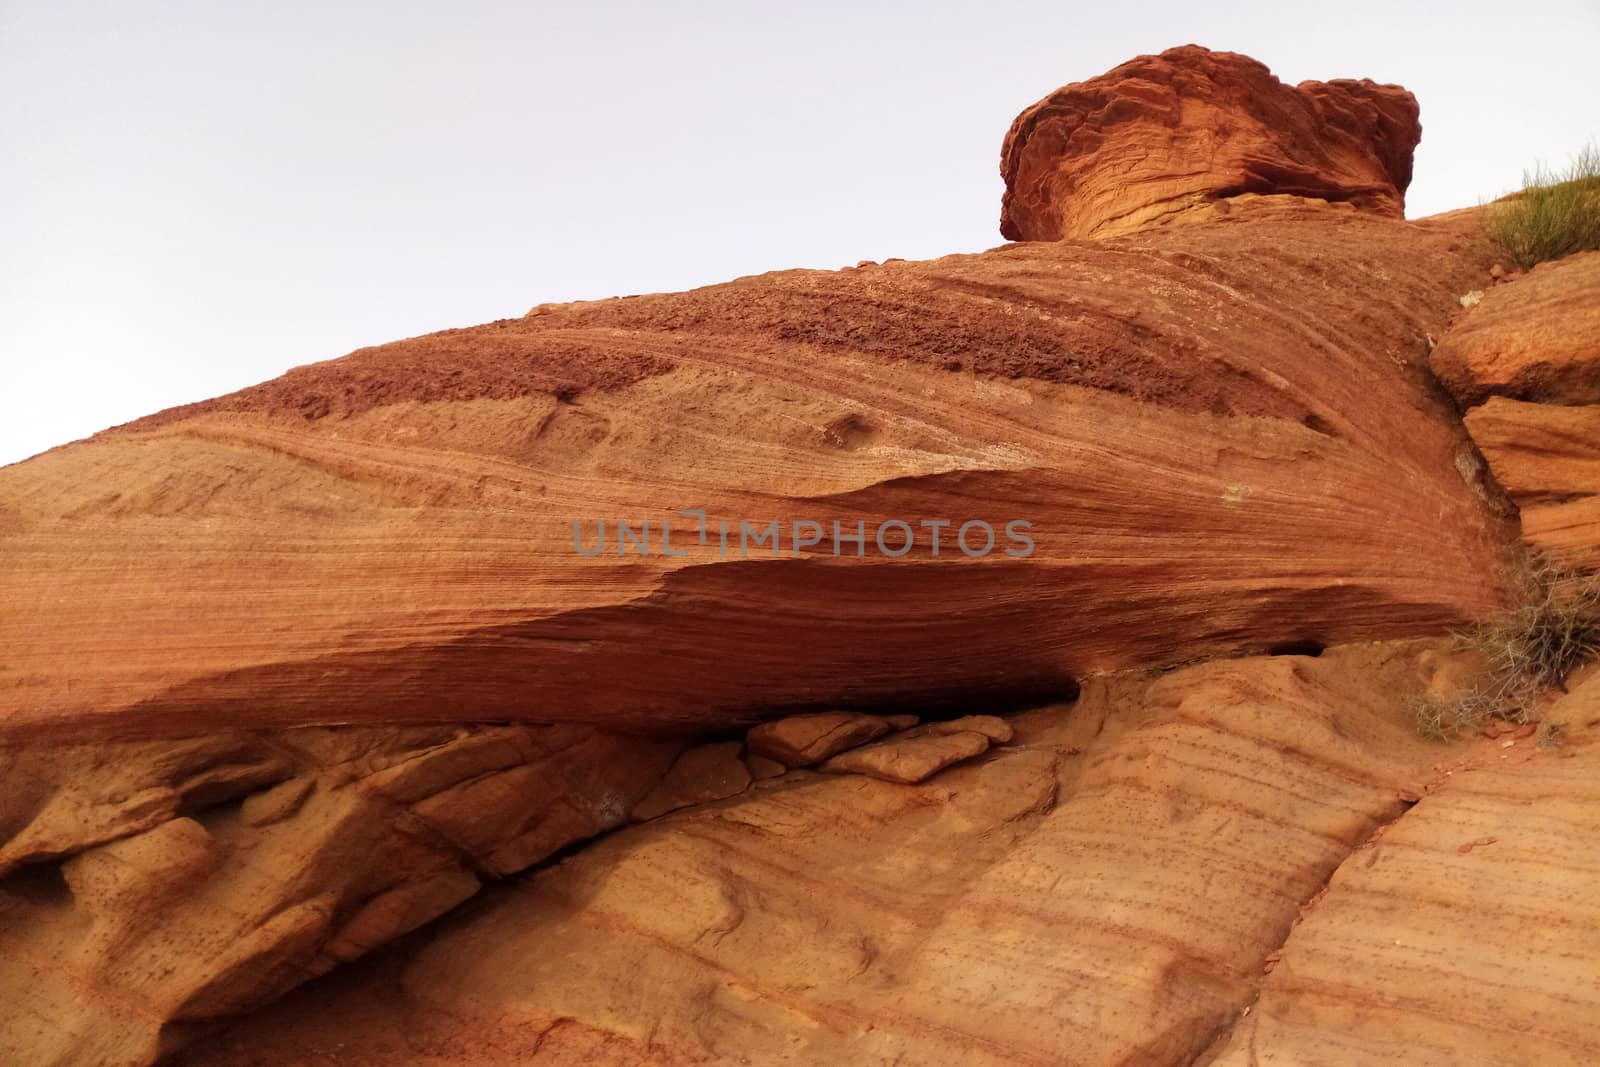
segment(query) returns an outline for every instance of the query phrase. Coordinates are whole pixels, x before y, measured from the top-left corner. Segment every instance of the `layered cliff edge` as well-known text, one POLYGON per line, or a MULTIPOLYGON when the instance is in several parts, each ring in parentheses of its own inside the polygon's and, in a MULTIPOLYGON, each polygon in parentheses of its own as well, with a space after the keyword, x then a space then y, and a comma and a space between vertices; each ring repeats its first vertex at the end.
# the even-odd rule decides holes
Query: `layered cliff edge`
POLYGON ((1589 1063, 1600 1050, 1600 916, 1578 889, 1600 846, 1589 786, 1596 685, 1584 679, 1547 710, 1560 743, 1525 732, 1440 746, 1415 737, 1405 698, 1456 691, 1473 665, 1437 636, 1502 607, 1506 553, 1519 538, 1583 567, 1594 562, 1600 482, 1586 430, 1600 356, 1590 320, 1597 256, 1577 257, 1500 285, 1474 212, 1404 221, 1418 106, 1402 88, 1349 81, 1283 86, 1253 59, 1188 47, 1138 59, 1024 110, 1004 140, 1006 246, 977 255, 764 275, 684 293, 537 307, 525 317, 370 348, 213 401, 168 411, 0 470, 0 938, 0 1060, 37 1064, 496 1063, 994 1063, 1509 1062, 1589 1063), (1562 936, 1507 934, 1502 909, 1516 907, 1562 936))

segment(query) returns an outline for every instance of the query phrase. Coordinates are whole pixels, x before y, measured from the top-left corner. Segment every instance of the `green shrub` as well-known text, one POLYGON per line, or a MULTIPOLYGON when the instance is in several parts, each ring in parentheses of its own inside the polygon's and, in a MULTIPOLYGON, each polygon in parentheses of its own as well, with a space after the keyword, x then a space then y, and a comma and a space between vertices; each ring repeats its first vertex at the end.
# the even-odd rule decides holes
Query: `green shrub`
POLYGON ((1516 569, 1516 607, 1455 636, 1459 644, 1480 657, 1485 669, 1478 685, 1450 700, 1421 694, 1410 701, 1410 710, 1421 735, 1439 739, 1471 732, 1492 718, 1521 722, 1531 721, 1537 696, 1553 687, 1564 690, 1567 677, 1578 667, 1600 655, 1600 575, 1584 575, 1564 570, 1535 555, 1524 559, 1516 569))
POLYGON ((1525 189, 1486 206, 1484 224, 1488 235, 1523 269, 1576 252, 1600 249, 1600 149, 1592 142, 1579 152, 1566 172, 1560 174, 1540 164, 1531 172, 1524 172, 1525 189))
POLYGON ((1483 214, 1483 225, 1494 242, 1523 269, 1544 261, 1600 247, 1600 149, 1591 141, 1575 158, 1565 173, 1549 170, 1542 163, 1531 171, 1523 171, 1523 190, 1490 204, 1483 214))

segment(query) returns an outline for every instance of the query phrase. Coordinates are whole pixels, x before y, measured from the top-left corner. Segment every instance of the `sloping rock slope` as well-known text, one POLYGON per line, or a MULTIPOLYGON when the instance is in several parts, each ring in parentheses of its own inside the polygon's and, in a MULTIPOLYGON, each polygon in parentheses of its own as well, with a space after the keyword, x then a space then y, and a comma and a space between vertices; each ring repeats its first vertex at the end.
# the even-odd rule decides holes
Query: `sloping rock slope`
POLYGON ((1289 938, 1255 1008, 1234 1030, 1216 1063, 1228 1067, 1275 1063, 1364 1066, 1404 1063, 1427 1067, 1533 1064, 1574 1067, 1600 1062, 1600 900, 1592 890, 1600 867, 1600 675, 1595 676, 1550 707, 1542 747, 1515 738, 1490 743, 1337 871, 1324 897, 1289 938))
MULTIPOLYGON (((1291 1043, 1332 1017, 1262 977, 1302 951, 1296 920, 1361 845, 1426 795, 1470 749, 1423 746, 1400 707, 1411 692, 1449 692, 1463 668, 1435 646, 1348 643, 1432 635, 1501 606, 1499 562, 1516 529, 1499 484, 1532 503, 1511 469, 1496 483, 1428 368, 1429 350, 1540 271, 1464 312, 1460 294, 1485 285, 1492 256, 1471 213, 1413 223, 1398 218, 1416 115, 1403 91, 1344 82, 1287 90, 1243 58, 1185 49, 1134 64, 1195 105, 1163 110, 1124 68, 1109 84, 1118 131, 1097 150, 1114 173, 1161 139, 1231 114, 1245 154, 1278 153, 1318 181, 1238 182, 1238 153, 1217 149, 1214 179, 1149 203, 1150 181, 1090 196, 1092 211, 1160 226, 922 262, 770 274, 685 293, 536 308, 526 317, 369 348, 218 400, 172 410, 0 470, 0 997, 0 1063, 133 1067, 182 1048, 198 1063, 1058 1063, 1175 1064, 1233 1054, 1243 1012, 1260 998, 1263 1040, 1291 1043), (1160 675, 1141 668, 1340 643, 1326 654, 1208 662, 1160 675), (288 992, 280 1007, 229 1031, 227 1021, 288 992), (436 934, 418 929, 479 894, 436 934), (1259 138, 1283 114, 1282 144, 1259 138)), ((1540 1024, 1565 1049, 1591 1041, 1581 996, 1540 1024)), ((1350 977, 1378 983, 1403 954, 1350 977)), ((1506 943, 1502 963, 1543 960, 1506 943)))

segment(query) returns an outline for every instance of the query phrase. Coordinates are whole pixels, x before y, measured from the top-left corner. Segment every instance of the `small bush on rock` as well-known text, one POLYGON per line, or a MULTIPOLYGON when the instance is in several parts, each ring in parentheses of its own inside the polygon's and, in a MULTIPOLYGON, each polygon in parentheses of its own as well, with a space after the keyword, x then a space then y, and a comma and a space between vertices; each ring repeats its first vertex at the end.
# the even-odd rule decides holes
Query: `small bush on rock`
POLYGON ((1600 656, 1600 575, 1582 575, 1562 569, 1535 555, 1520 562, 1516 572, 1516 607, 1455 636, 1460 644, 1480 657, 1484 665, 1483 679, 1466 693, 1451 699, 1419 694, 1409 705, 1420 734, 1437 740, 1470 732, 1492 719, 1530 722, 1538 695, 1551 688, 1564 689, 1567 677, 1580 666, 1600 656))
POLYGON ((1600 150, 1593 142, 1581 150, 1565 173, 1553 171, 1541 164, 1524 175, 1525 189, 1488 205, 1484 215, 1487 234, 1523 269, 1580 251, 1600 249, 1600 150))

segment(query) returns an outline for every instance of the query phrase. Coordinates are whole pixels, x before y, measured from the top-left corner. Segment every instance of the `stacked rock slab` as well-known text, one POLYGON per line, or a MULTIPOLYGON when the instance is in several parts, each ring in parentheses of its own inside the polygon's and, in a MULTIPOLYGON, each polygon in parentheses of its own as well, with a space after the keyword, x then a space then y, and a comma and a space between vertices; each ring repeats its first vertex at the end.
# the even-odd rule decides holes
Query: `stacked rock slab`
POLYGON ((1006 721, 995 716, 972 715, 901 730, 881 740, 835 755, 822 764, 822 770, 838 773, 858 773, 904 784, 920 783, 950 766, 983 754, 993 745, 1012 741, 1013 731, 1006 721))
POLYGON ((1004 720, 994 716, 970 716, 917 727, 918 717, 908 714, 876 715, 841 711, 789 716, 751 728, 745 741, 720 741, 692 747, 680 753, 659 783, 628 812, 633 822, 649 821, 676 810, 740 796, 756 782, 777 778, 791 769, 815 768, 838 773, 861 773, 909 784, 922 781, 953 764, 985 753, 993 742, 1009 741, 1011 733, 1004 720))
POLYGON ((1490 289, 1440 341, 1431 358, 1434 371, 1463 405, 1465 425, 1496 479, 1520 508, 1525 542, 1564 568, 1600 571, 1600 252, 1590 252, 1539 265, 1521 279, 1490 289))

